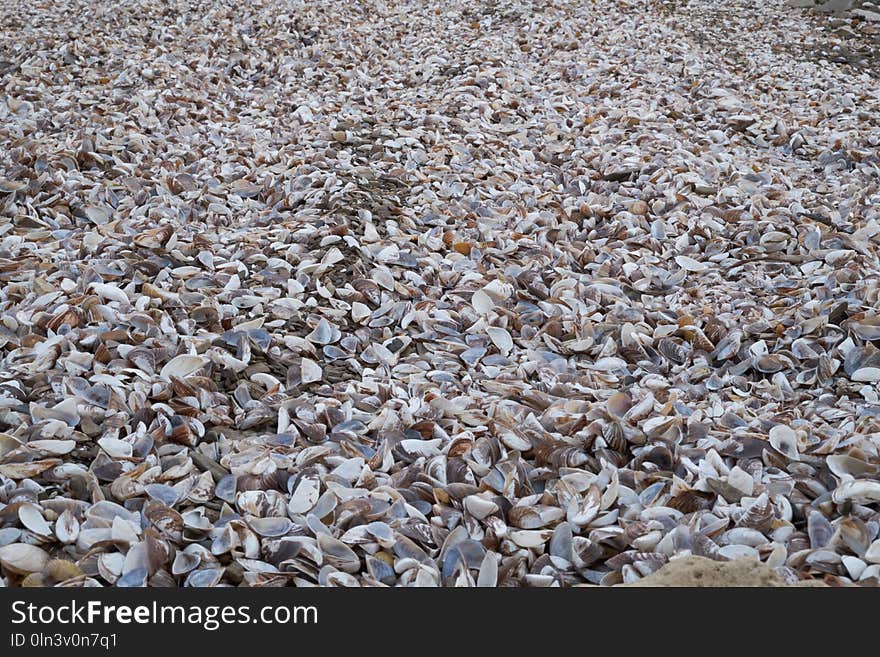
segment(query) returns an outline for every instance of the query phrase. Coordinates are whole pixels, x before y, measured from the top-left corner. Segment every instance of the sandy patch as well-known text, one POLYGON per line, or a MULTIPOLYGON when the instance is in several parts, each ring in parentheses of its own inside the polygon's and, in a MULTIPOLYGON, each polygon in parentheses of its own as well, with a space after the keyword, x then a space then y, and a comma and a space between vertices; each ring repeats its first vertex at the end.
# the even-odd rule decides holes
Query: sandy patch
POLYGON ((769 567, 762 563, 746 559, 723 562, 693 556, 674 560, 653 574, 627 586, 642 587, 746 587, 825 586, 821 581, 809 580, 788 584, 769 567))

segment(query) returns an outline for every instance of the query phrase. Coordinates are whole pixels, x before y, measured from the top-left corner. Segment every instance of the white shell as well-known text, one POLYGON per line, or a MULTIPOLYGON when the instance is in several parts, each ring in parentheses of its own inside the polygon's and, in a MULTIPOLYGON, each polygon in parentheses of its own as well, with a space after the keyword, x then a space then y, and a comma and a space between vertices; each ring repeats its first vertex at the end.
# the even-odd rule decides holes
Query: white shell
POLYGON ((34 504, 27 503, 21 505, 18 510, 19 519, 22 525, 29 530, 42 537, 48 537, 53 534, 52 530, 44 518, 40 509, 34 504))
POLYGON ((181 354, 171 359, 160 371, 160 377, 167 380, 173 377, 182 379, 192 374, 211 361, 203 356, 198 356, 186 354, 181 354))

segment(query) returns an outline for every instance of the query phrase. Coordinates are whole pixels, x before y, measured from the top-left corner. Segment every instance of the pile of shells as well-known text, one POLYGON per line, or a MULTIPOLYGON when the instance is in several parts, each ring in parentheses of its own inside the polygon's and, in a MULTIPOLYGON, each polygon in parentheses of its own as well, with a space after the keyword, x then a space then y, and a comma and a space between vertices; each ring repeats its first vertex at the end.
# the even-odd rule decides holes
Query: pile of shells
POLYGON ((880 159, 880 89, 869 75, 844 64, 793 58, 784 46, 814 35, 816 18, 773 2, 726 2, 743 10, 728 39, 752 47, 751 58, 730 59, 691 38, 686 14, 671 14, 654 3, 514 0, 427 2, 57 0, 49 5, 13 0, 0 5, 0 568, 6 586, 556 586, 632 583, 680 556, 761 560, 787 580, 820 579, 837 586, 880 583, 880 159))
POLYGON ((880 21, 880 4, 875 0, 785 0, 785 6, 794 8, 810 10, 829 15, 834 18, 849 19, 855 18, 871 22, 880 21))
POLYGON ((762 49, 771 48, 778 55, 785 53, 792 59, 810 59, 823 68, 831 63, 850 67, 857 75, 863 72, 880 79, 880 7, 877 0, 784 0, 784 11, 801 14, 803 20, 810 19, 809 28, 786 33, 776 33, 768 40, 766 32, 767 22, 779 20, 779 16, 744 0, 719 3, 700 0, 649 0, 657 6, 685 21, 682 29, 694 42, 713 51, 714 56, 723 58, 739 66, 750 66, 762 49), (737 32, 732 32, 731 25, 737 25, 737 32))

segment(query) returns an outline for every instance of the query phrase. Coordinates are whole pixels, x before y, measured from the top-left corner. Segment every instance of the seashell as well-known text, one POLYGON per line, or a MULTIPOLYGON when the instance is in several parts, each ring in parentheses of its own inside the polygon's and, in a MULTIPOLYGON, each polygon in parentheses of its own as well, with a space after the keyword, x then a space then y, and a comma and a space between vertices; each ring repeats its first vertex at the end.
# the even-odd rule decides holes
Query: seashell
POLYGON ((112 533, 110 528, 100 527, 102 528, 81 528, 78 534, 76 544, 77 549, 82 552, 86 552, 95 544, 100 542, 112 540, 112 533))
POLYGON ((41 460, 22 463, 8 463, 0 465, 0 475, 14 480, 31 479, 38 476, 44 472, 61 464, 60 459, 43 459, 41 460))
POLYGON ((205 588, 216 587, 220 582, 224 572, 224 568, 204 568, 206 569, 192 570, 185 579, 184 586, 188 587, 205 588))
POLYGON ((493 311, 495 304, 491 296, 486 292, 482 290, 476 290, 471 297, 471 303, 475 311, 479 314, 484 316, 488 315, 493 311))
POLYGON ((776 425, 769 431, 769 441, 775 450, 792 460, 800 460, 800 455, 798 449, 798 442, 796 433, 788 427, 783 425, 776 425))
POLYGON ((880 502, 880 481, 865 480, 843 481, 832 493, 832 499, 837 504, 842 504, 846 502, 851 502, 859 504, 869 504, 880 502))
POLYGON ((488 327, 487 333, 492 342, 498 349, 502 355, 507 355, 514 347, 513 341, 508 331, 502 328, 494 327, 488 327))
POLYGON ((596 360, 590 367, 593 369, 604 372, 613 372, 621 370, 626 370, 627 366, 627 362, 622 359, 614 357, 606 357, 596 360))
POLYGON ((43 440, 32 440, 27 443, 27 447, 54 456, 62 456, 68 454, 74 450, 76 446, 76 441, 72 440, 60 440, 47 439, 43 440))
POLYGON ((865 523, 857 518, 849 517, 842 518, 837 526, 837 530, 834 539, 835 543, 842 546, 851 551, 858 556, 862 556, 867 549, 871 541, 871 535, 865 523))
POLYGON ((539 548, 551 538, 552 532, 548 530, 513 530, 509 532, 510 539, 517 545, 524 548, 539 548))
POLYGON ((471 495, 464 498, 463 504, 464 509, 472 516, 479 520, 483 520, 488 516, 498 512, 499 508, 497 504, 478 495, 471 495))
POLYGON ((80 528, 80 524, 73 513, 70 509, 65 509, 59 516, 56 521, 54 527, 54 531, 57 538, 62 544, 70 544, 76 542, 80 528))
POLYGON ((878 471, 878 467, 856 458, 850 456, 833 454, 826 457, 826 463, 829 469, 833 474, 841 479, 849 477, 858 477, 866 475, 875 475, 878 471))
POLYGON ((34 504, 30 504, 26 503, 21 505, 18 509, 19 520, 24 527, 40 537, 49 538, 53 533, 49 525, 46 521, 39 507, 34 504))
POLYGON ((865 317, 859 320, 850 320, 847 324, 848 329, 861 340, 870 341, 880 339, 880 316, 874 316, 870 317, 865 317))
POLYGON ((880 381, 880 368, 876 367, 864 367, 856 370, 852 373, 850 377, 853 381, 860 382, 876 383, 880 381))
MULTIPOLYGON (((214 528, 209 519, 205 517, 203 509, 199 508, 195 508, 180 514, 180 519, 184 527, 192 532, 206 533, 214 528)), ((152 517, 155 518, 154 514, 152 517)))
POLYGON ((182 551, 177 553, 171 567, 172 574, 176 576, 184 575, 197 568, 201 564, 202 558, 201 554, 197 552, 192 552, 182 551))
POLYGON ((210 359, 202 356, 197 356, 186 354, 181 354, 171 359, 161 370, 159 374, 160 378, 166 380, 173 378, 184 379, 193 374, 210 362, 210 359))
POLYGON ((319 534, 317 537, 317 544, 322 552, 324 561, 328 564, 344 572, 353 573, 357 572, 360 568, 360 559, 353 550, 340 541, 326 534, 319 534))
POLYGON ((573 547, 573 532, 570 524, 564 521, 555 527, 552 534, 549 546, 549 553, 554 556, 569 562, 573 560, 574 556, 573 547))
POLYGON ((829 550, 818 549, 813 551, 805 557, 804 563, 815 571, 837 573, 841 562, 840 556, 829 550))
POLYGON ((807 529, 811 547, 817 549, 825 547, 831 542, 834 530, 831 524, 822 513, 814 509, 810 509, 807 514, 807 529))
POLYGON ((509 298, 514 292, 514 286, 509 283, 504 282, 498 279, 494 279, 486 284, 481 290, 498 302, 502 302, 509 298))
POLYGON ((846 569, 847 574, 854 580, 858 580, 861 575, 864 571, 867 565, 862 559, 848 555, 841 556, 841 561, 846 569))
POLYGON ((365 304, 356 301, 352 303, 351 313, 352 319, 359 324, 371 316, 372 312, 365 304))
POLYGON ((867 549, 862 557, 866 562, 876 564, 880 564, 880 539, 873 542, 867 549))
POLYGON ((765 533, 770 529, 775 518, 775 511, 771 502, 766 493, 762 493, 759 497, 755 499, 751 502, 743 505, 743 512, 736 524, 737 527, 749 527, 765 533))
POLYGON ((626 392, 618 392, 610 396, 606 401, 606 411, 610 417, 620 420, 624 418, 633 405, 631 397, 626 392))
POLYGON ((292 492, 287 508, 288 512, 291 516, 304 514, 310 511, 318 501, 320 494, 320 485, 318 481, 307 477, 302 477, 292 492))
POLYGON ((228 503, 233 504, 235 500, 237 485, 237 476, 230 474, 222 476, 215 486, 215 495, 220 499, 228 503))
POLYGON ((301 362, 302 382, 304 385, 322 380, 323 370, 315 361, 304 357, 301 362))
POLYGON ((0 433, 0 457, 2 457, 21 448, 23 444, 19 440, 8 434, 0 433))
POLYGON ((125 562, 125 555, 117 552, 100 554, 98 558, 98 574, 106 581, 112 584, 116 582, 122 573, 125 562))
POLYGON ((313 331, 306 336, 306 339, 316 344, 323 345, 327 345, 336 342, 340 339, 341 335, 340 331, 334 326, 329 323, 325 318, 321 318, 313 331))
MULTIPOLYGON (((737 466, 732 468, 727 478, 727 484, 734 487, 736 490, 741 491, 744 495, 749 496, 753 493, 755 482, 752 476, 737 466)), ((735 501, 733 498, 727 498, 735 501)))
POLYGON ((122 506, 108 500, 103 500, 92 505, 85 513, 86 519, 98 526, 110 526, 117 517, 136 525, 140 525, 140 514, 129 510, 122 506))
POLYGON ((678 494, 667 501, 667 505, 686 514, 694 513, 700 510, 710 508, 712 505, 711 495, 697 491, 689 490, 678 494))
POLYGON ((156 500, 169 507, 173 507, 180 499, 179 492, 167 484, 155 483, 144 485, 144 492, 152 499, 156 500))
POLYGON ((630 408, 625 414, 623 418, 625 421, 630 423, 637 422, 646 418, 654 410, 655 398, 653 394, 649 392, 646 396, 630 408))
POLYGON ((484 556, 480 566, 476 586, 483 588, 492 588, 497 586, 498 582, 498 561, 493 553, 487 552, 484 556))
POLYGON ((366 564, 367 572, 376 580, 389 586, 393 586, 396 580, 396 574, 393 568, 386 562, 370 556, 366 556, 366 564))
POLYGON ((40 547, 24 543, 14 543, 0 546, 0 563, 7 571, 21 575, 44 571, 50 560, 49 554, 40 547))
POLYGON ((112 301, 123 304, 128 304, 129 300, 128 295, 122 290, 115 285, 95 282, 89 286, 91 290, 105 300, 112 301))
POLYGON ((516 506, 511 509, 508 515, 509 521, 513 526, 525 529, 539 529, 555 523, 563 518, 565 514, 563 510, 557 507, 539 505, 537 506, 516 506))
POLYGON ((732 544, 721 547, 717 550, 717 556, 721 558, 729 560, 746 559, 758 561, 760 554, 754 547, 743 545, 732 544))
POLYGON ((572 541, 573 563, 576 568, 582 569, 587 568, 595 563, 602 555, 604 551, 602 547, 596 542, 590 539, 580 536, 575 536, 572 541))
POLYGON ((276 517, 260 518, 252 517, 248 519, 248 524, 258 535, 266 537, 277 537, 286 535, 292 529, 293 524, 288 518, 280 517, 276 517))
POLYGON ((598 488, 593 484, 582 498, 575 497, 569 504, 566 513, 566 520, 571 524, 578 527, 582 527, 588 525, 599 513, 601 506, 601 494, 598 488))
POLYGON ((710 267, 705 263, 700 262, 687 256, 679 255, 674 258, 676 263, 684 270, 690 272, 701 272, 706 270, 710 267))

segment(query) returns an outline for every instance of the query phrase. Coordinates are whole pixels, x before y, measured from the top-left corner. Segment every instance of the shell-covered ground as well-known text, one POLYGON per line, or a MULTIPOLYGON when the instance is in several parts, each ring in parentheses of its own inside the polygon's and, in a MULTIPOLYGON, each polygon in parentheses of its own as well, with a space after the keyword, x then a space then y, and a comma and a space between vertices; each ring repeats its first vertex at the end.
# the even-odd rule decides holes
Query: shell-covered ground
POLYGON ((0 5, 0 565, 5 586, 543 586, 634 583, 679 556, 761 560, 782 580, 874 585, 880 581, 880 340, 878 240, 880 236, 880 93, 876 68, 825 54, 843 42, 876 48, 877 24, 861 14, 831 18, 775 0, 713 2, 468 1, 7 0, 0 5))

